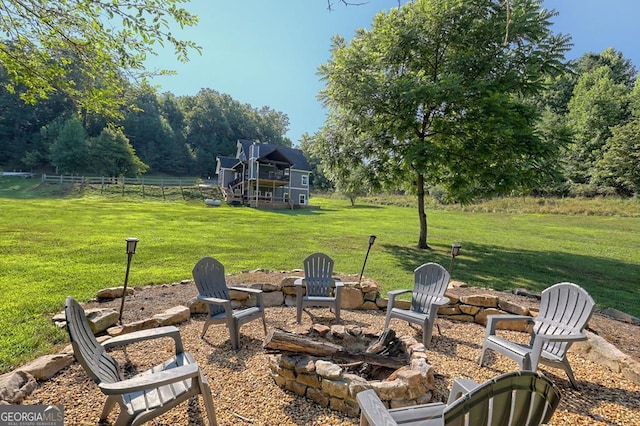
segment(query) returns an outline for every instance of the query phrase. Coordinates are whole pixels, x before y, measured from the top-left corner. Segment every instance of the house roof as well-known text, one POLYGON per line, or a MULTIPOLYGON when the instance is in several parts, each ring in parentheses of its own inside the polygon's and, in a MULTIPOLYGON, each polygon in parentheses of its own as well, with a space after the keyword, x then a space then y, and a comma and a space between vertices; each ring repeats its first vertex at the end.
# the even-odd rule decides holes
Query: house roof
POLYGON ((311 171, 311 167, 308 162, 302 150, 298 149, 263 143, 259 143, 248 140, 238 140, 241 145, 246 157, 249 158, 250 146, 255 143, 259 148, 260 159, 271 160, 286 160, 291 164, 291 168, 299 170, 311 171))
POLYGON ((221 168, 230 169, 234 168, 235 166, 239 161, 237 158, 232 157, 228 157, 218 156, 219 163, 221 168))

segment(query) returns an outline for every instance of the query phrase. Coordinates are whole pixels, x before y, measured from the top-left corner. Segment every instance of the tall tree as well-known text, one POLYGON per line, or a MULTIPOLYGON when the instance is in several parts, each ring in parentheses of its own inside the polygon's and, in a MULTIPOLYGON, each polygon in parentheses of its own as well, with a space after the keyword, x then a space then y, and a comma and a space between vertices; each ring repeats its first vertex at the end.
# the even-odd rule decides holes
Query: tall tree
POLYGON ((631 117, 629 121, 623 124, 616 126, 611 129, 612 136, 608 138, 603 148, 603 156, 596 161, 594 176, 594 183, 614 188, 619 194, 628 196, 640 194, 640 147, 640 77, 638 77, 629 98, 631 117))
POLYGON ((329 180, 324 172, 323 162, 321 156, 323 152, 317 140, 317 134, 312 136, 307 133, 302 133, 299 145, 299 149, 302 150, 311 168, 310 183, 310 187, 315 191, 327 191, 333 189, 334 187, 333 183, 329 180))
POLYGON ((565 71, 564 54, 569 47, 569 37, 552 34, 550 18, 556 13, 542 8, 539 2, 528 0, 416 0, 374 18, 371 30, 360 29, 350 43, 338 36, 334 37, 331 60, 318 71, 327 84, 320 96, 331 111, 349 121, 354 131, 368 136, 343 139, 342 145, 334 149, 336 165, 347 160, 342 152, 358 156, 379 178, 415 182, 420 228, 418 248, 427 248, 427 219, 425 209, 425 191, 428 185, 441 185, 452 199, 465 201, 484 194, 496 194, 534 185, 543 171, 539 159, 553 154, 533 129, 537 114, 534 106, 523 99, 538 93, 544 86, 545 77, 565 71))
POLYGON ((195 25, 198 18, 179 6, 186 0, 2 0, 0 4, 0 32, 5 40, 0 42, 0 62, 6 70, 9 80, 6 86, 10 92, 22 87, 21 97, 31 103, 57 91, 66 93, 75 99, 80 111, 95 111, 117 115, 123 99, 121 80, 123 76, 129 79, 143 79, 151 74, 164 73, 169 71, 145 71, 144 61, 149 54, 154 54, 156 46, 167 44, 172 46, 179 61, 186 61, 190 50, 199 48, 194 42, 179 40, 171 31, 172 21, 182 27, 195 25), (76 87, 77 79, 69 77, 73 72, 80 72, 84 83, 82 88, 76 87), (96 81, 95 86, 87 83, 92 81, 96 81))
POLYGON ((90 170, 89 163, 89 154, 87 134, 80 120, 74 117, 66 120, 60 129, 50 149, 50 157, 52 165, 56 167, 56 170, 65 173, 78 173, 90 170))
POLYGON ((622 84, 631 89, 635 82, 637 72, 630 59, 625 58, 623 54, 610 47, 599 53, 590 52, 585 54, 577 60, 574 67, 576 72, 579 76, 602 66, 604 66, 610 70, 610 78, 617 84, 622 84))
POLYGON ((148 170, 148 166, 137 157, 134 149, 124 134, 121 129, 105 127, 99 136, 93 138, 89 138, 88 143, 89 157, 89 166, 92 172, 104 176, 126 176, 131 177, 143 174, 148 170))
POLYGON ((203 176, 211 176, 215 175, 216 155, 232 155, 235 151, 235 141, 233 137, 233 133, 222 107, 223 103, 219 93, 211 89, 202 89, 188 104, 186 116, 186 141, 194 152, 196 157, 196 172, 203 176))
MULTIPOLYGON (((189 171, 192 166, 190 156, 181 133, 183 128, 178 128, 177 132, 172 128, 169 122, 161 113, 161 105, 154 88, 144 85, 135 91, 136 95, 134 102, 135 108, 127 113, 123 122, 124 132, 142 161, 149 166, 150 170, 155 173, 170 173, 183 175, 189 171)), ((175 116, 171 117, 178 121, 177 125, 181 124, 179 118, 175 116)))
POLYGON ((611 135, 611 129, 616 126, 625 123, 629 116, 628 106, 630 89, 624 83, 616 83, 612 76, 612 70, 607 66, 602 65, 582 74, 574 89, 574 93, 569 105, 568 119, 574 132, 574 138, 567 152, 567 176, 574 185, 590 185, 596 162, 602 157, 603 149, 607 140, 611 135))

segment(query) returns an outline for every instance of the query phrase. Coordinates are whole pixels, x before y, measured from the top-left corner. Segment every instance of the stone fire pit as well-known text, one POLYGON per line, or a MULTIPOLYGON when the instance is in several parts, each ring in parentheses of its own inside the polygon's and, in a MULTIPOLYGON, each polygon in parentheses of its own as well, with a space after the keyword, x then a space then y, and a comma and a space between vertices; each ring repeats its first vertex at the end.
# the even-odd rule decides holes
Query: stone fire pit
MULTIPOLYGON (((370 344, 378 339, 378 335, 368 334, 361 327, 336 325, 329 327, 322 325, 314 325, 307 330, 298 330, 297 334, 313 340, 342 347, 357 360, 339 356, 315 356, 303 353, 292 353, 286 352, 269 355, 270 372, 275 381, 281 388, 314 401, 322 406, 353 416, 358 416, 360 411, 356 399, 356 394, 362 390, 374 389, 384 403, 390 408, 422 404, 432 402, 434 384, 434 368, 427 362, 424 346, 412 337, 400 336, 396 342, 407 364, 396 369, 376 366, 367 369, 374 371, 374 376, 368 378, 356 373, 373 366, 356 359, 370 344)), ((270 352, 269 345, 269 336, 265 342, 265 349, 270 352)))

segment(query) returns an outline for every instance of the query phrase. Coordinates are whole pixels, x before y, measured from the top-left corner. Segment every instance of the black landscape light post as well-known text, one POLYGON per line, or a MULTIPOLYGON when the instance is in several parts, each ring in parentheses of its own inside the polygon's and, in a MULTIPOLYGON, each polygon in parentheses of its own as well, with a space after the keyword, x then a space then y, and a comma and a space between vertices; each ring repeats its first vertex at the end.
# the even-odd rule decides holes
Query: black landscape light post
POLYGON ((125 278, 120 310, 118 322, 122 325, 122 317, 124 304, 127 291, 127 287, 130 268, 131 261, 136 249, 137 242, 139 241, 138 238, 130 237, 125 239, 127 244, 126 248, 126 252, 128 256, 125 278))
POLYGON ((452 274, 455 258, 459 255, 461 247, 462 246, 458 243, 454 243, 452 244, 451 257, 451 261, 449 271, 450 275, 452 274))
POLYGON ((364 261, 363 265, 359 279, 359 283, 360 285, 361 281, 370 250, 375 241, 376 237, 375 235, 371 235, 369 238, 369 243, 366 255, 364 261))

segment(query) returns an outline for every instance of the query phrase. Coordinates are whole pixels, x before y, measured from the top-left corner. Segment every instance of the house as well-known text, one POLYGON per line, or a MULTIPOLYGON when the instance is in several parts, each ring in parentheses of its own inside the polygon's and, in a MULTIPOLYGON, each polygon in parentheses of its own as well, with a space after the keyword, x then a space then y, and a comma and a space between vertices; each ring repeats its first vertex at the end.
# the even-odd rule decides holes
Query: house
POLYGON ((218 184, 221 188, 227 202, 238 205, 247 205, 253 207, 261 207, 300 208, 308 205, 309 195, 309 179, 311 168, 302 151, 298 149, 245 140, 238 140, 236 157, 217 157, 216 171, 218 178, 218 184))

